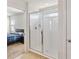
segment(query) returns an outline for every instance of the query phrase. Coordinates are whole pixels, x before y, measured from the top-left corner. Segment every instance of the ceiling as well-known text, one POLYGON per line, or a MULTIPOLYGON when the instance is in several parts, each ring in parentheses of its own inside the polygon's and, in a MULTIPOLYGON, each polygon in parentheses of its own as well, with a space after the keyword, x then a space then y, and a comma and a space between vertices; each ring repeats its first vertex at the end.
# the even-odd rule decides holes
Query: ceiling
POLYGON ((23 13, 23 11, 10 7, 7 7, 7 15, 9 16, 21 13, 23 13))
MULTIPOLYGON (((28 3, 28 11, 31 12, 38 11, 39 9, 47 7, 53 5, 57 4, 57 1, 59 0, 26 0, 28 3)), ((10 7, 7 8, 8 16, 20 13, 23 13, 23 11, 10 7)))
POLYGON ((28 3, 29 12, 35 11, 41 9, 39 8, 44 8, 49 6, 57 4, 58 0, 26 0, 28 3))

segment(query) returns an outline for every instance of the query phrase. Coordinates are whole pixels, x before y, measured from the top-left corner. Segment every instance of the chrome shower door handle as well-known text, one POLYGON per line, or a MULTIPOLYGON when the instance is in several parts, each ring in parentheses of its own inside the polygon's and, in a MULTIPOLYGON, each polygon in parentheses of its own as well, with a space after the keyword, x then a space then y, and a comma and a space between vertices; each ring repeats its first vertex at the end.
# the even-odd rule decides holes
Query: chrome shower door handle
POLYGON ((41 31, 41 34, 42 44, 43 46, 43 31, 41 31))

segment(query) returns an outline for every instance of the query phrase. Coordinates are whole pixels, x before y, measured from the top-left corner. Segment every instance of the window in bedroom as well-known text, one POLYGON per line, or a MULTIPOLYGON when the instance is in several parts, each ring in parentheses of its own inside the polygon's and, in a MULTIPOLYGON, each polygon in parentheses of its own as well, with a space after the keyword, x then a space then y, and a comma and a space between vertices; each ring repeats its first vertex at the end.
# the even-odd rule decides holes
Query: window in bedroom
POLYGON ((15 32, 15 21, 16 20, 12 19, 10 21, 10 28, 11 32, 15 32))

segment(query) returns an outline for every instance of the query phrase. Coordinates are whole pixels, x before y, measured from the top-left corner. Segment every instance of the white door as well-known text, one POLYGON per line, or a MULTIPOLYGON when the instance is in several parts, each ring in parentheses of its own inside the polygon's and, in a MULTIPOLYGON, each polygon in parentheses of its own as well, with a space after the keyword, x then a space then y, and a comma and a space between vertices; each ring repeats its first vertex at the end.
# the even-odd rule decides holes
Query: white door
POLYGON ((67 59, 71 59, 71 39, 68 39, 67 42, 67 59))
POLYGON ((71 59, 71 14, 70 16, 71 12, 71 1, 69 0, 67 0, 67 59, 71 59))
POLYGON ((31 13, 30 16, 30 48, 36 51, 42 52, 42 48, 41 39, 41 26, 39 17, 40 13, 36 12, 35 13, 31 13))
POLYGON ((59 59, 58 58, 58 20, 59 22, 58 17, 58 11, 57 6, 51 6, 53 7, 45 8, 46 9, 42 10, 43 22, 43 53, 53 58, 59 59))
POLYGON ((71 20, 69 16, 68 15, 67 22, 67 59, 71 59, 71 20))

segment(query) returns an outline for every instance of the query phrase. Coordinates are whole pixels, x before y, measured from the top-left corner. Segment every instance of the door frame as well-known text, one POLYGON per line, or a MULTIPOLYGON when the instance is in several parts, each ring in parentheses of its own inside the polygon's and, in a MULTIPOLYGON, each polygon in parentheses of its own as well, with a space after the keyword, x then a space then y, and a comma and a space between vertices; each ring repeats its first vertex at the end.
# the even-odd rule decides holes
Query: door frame
POLYGON ((28 2, 26 2, 26 7, 24 13, 25 24, 24 22, 25 26, 24 24, 24 31, 25 29, 24 34, 24 49, 25 53, 28 53, 29 49, 29 40, 30 36, 29 31, 30 27, 29 29, 30 26, 28 25, 30 24, 29 19, 28 6, 28 2))
MULTIPOLYGON (((68 55, 67 57, 67 46, 68 36, 67 31, 72 29, 68 28, 68 24, 70 27, 70 23, 69 25, 68 22, 70 19, 71 14, 70 16, 71 12, 70 13, 71 8, 71 0, 59 0, 59 21, 60 19, 59 24, 59 59, 67 59, 68 55)), ((70 33, 70 35, 71 35, 71 34, 70 33)))

